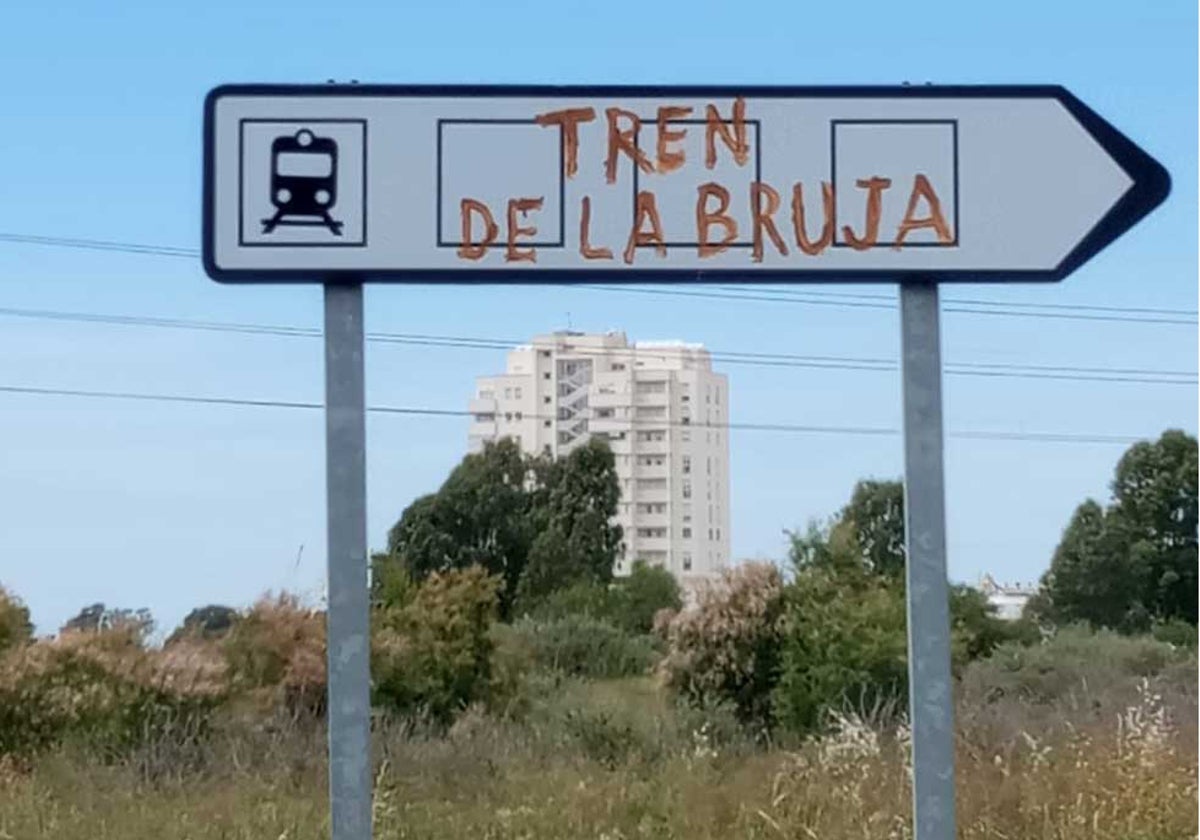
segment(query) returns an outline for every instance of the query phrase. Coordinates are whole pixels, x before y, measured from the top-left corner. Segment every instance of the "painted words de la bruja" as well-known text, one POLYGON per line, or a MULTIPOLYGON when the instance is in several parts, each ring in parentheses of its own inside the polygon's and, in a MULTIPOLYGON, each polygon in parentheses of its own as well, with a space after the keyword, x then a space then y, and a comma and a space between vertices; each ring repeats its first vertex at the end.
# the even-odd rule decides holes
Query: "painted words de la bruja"
MULTIPOLYGON (((689 162, 680 144, 692 129, 704 133, 704 168, 713 171, 721 154, 729 155, 738 167, 746 167, 750 159, 745 100, 737 98, 729 116, 723 116, 715 105, 706 104, 703 125, 681 126, 677 122, 693 115, 691 107, 663 106, 657 109, 653 155, 640 147, 636 140, 643 122, 635 113, 611 106, 600 116, 593 107, 568 108, 535 115, 536 125, 561 130, 564 176, 569 180, 577 174, 580 157, 603 151, 606 184, 616 184, 619 159, 626 156, 641 172, 665 175, 683 169, 689 162), (607 121, 606 149, 580 148, 578 126, 599 119, 607 121)), ((833 184, 820 181, 822 216, 819 235, 811 236, 805 209, 805 184, 795 182, 788 192, 789 211, 783 211, 785 196, 777 186, 753 180, 746 195, 736 197, 722 184, 711 180, 697 187, 693 225, 698 256, 704 259, 725 252, 739 236, 737 220, 729 214, 732 201, 748 201, 752 231, 751 261, 761 262, 767 246, 784 256, 816 257, 834 243, 836 218, 833 184)), ((543 206, 544 196, 513 196, 502 209, 470 197, 461 199, 462 244, 456 252, 462 260, 479 261, 494 247, 503 247, 505 262, 537 262, 537 249, 525 244, 537 234, 536 214, 543 206), (506 223, 503 240, 497 215, 506 223)), ((860 226, 842 225, 844 242, 855 250, 870 250, 880 239, 880 223, 885 193, 894 187, 906 195, 906 211, 895 232, 891 247, 899 250, 913 231, 931 230, 942 244, 954 240, 937 192, 925 174, 916 173, 911 184, 894 184, 890 178, 875 176, 856 179, 856 187, 866 192, 866 210, 860 226)), ((582 196, 579 209, 579 251, 584 260, 614 261, 613 247, 623 247, 621 259, 631 265, 639 248, 652 248, 658 257, 666 257, 667 240, 654 191, 639 189, 627 240, 622 243, 592 242, 591 196, 582 196)))

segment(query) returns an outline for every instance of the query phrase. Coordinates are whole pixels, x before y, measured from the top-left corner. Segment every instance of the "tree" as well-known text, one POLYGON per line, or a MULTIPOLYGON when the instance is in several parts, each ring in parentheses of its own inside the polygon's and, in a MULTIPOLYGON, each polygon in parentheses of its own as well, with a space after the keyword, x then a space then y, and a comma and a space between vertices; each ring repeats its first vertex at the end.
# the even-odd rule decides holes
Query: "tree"
POLYGON ((0 652, 25 643, 31 639, 33 631, 29 610, 20 598, 0 586, 0 652))
POLYGON ((1030 614, 1061 623, 1081 621, 1126 632, 1146 631, 1154 624, 1177 619, 1197 624, 1197 441, 1182 431, 1169 430, 1155 442, 1140 442, 1129 449, 1118 462, 1112 486, 1112 500, 1107 509, 1091 498, 1080 505, 1071 518, 1043 579, 1038 597, 1028 607, 1030 614))
POLYGON ((622 537, 621 527, 614 523, 620 492, 613 455, 606 443, 598 439, 592 439, 559 460, 539 459, 535 464, 536 483, 531 502, 531 527, 536 536, 531 546, 527 565, 522 574, 518 595, 523 603, 532 603, 554 591, 579 582, 604 584, 611 580, 613 567, 622 537))
POLYGON ((856 484, 850 500, 840 513, 835 528, 848 531, 858 549, 860 558, 867 568, 878 574, 901 580, 905 574, 906 555, 903 484, 899 481, 862 480, 856 484))
POLYGON ((133 610, 129 609, 107 608, 105 604, 97 602, 81 609, 79 613, 63 625, 60 632, 72 632, 95 633, 112 630, 123 630, 131 632, 139 643, 144 643, 153 632, 155 623, 149 611, 144 608, 133 610))
POLYGON ((239 617, 238 611, 234 608, 222 605, 207 605, 192 610, 167 640, 168 646, 184 638, 197 638, 207 640, 221 639, 230 633, 239 617))
POLYGON ((467 455, 436 493, 419 498, 409 506, 389 533, 387 556, 395 559, 417 583, 433 573, 480 566, 502 580, 501 610, 506 615, 527 560, 532 534, 529 518, 530 496, 525 487, 532 468, 514 441, 507 439, 486 443, 482 452, 467 455))
MULTIPOLYGON (((436 493, 419 498, 407 508, 389 534, 388 551, 373 558, 374 580, 390 579, 381 570, 386 563, 396 563, 418 584, 433 573, 480 566, 501 580, 500 616, 509 617, 518 594, 528 608, 555 590, 580 582, 608 583, 621 539, 621 528, 613 523, 620 494, 612 453, 603 441, 593 439, 561 459, 527 458, 511 439, 485 444, 484 451, 466 456, 436 493)), ((376 599, 380 598, 379 583, 373 583, 376 599)))

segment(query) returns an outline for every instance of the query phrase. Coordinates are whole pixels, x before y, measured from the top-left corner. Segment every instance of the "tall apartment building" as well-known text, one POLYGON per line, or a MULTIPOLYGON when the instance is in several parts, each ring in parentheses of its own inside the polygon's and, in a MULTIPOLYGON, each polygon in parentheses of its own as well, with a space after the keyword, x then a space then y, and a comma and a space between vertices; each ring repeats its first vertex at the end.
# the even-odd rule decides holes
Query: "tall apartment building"
POLYGON ((636 559, 669 569, 685 586, 713 576, 730 562, 729 496, 728 385, 726 376, 712 371, 710 354, 700 345, 671 341, 629 343, 623 333, 589 334, 557 331, 509 351, 505 374, 478 378, 475 397, 471 401, 470 450, 479 452, 485 441, 513 437, 525 453, 563 456, 593 436, 606 439, 614 453, 621 494, 616 521, 623 527, 624 540, 614 573, 627 575, 636 559))

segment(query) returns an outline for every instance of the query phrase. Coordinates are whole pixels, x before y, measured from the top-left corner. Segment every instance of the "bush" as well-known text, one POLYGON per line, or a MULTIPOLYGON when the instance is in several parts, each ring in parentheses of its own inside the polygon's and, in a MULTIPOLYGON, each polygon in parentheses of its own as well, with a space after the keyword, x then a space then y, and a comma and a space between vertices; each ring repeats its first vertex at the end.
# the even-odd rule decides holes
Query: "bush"
POLYGON ((848 706, 853 709, 903 708, 907 683, 906 646, 906 607, 902 591, 878 577, 815 569, 800 575, 788 589, 782 633, 780 680, 772 695, 773 719, 782 726, 799 734, 817 730, 832 713, 848 706))
POLYGON ((465 570, 431 574, 424 582, 412 588, 394 587, 395 591, 405 593, 397 600, 376 609, 373 618, 372 668, 375 702, 389 711, 406 716, 422 716, 439 727, 449 725, 457 714, 475 701, 486 700, 492 685, 491 657, 494 643, 490 632, 498 607, 501 580, 477 566, 465 570))
POLYGON ((725 571, 720 583, 700 590, 696 608, 680 612, 665 622, 661 629, 667 640, 668 652, 661 668, 666 684, 688 703, 699 706, 710 706, 726 702, 732 705, 741 721, 765 726, 770 721, 770 695, 778 677, 778 658, 781 629, 783 583, 778 569, 768 564, 750 563, 725 571))
POLYGON ((645 674, 659 658, 652 638, 647 635, 631 635, 607 622, 584 616, 568 616, 551 620, 521 619, 512 626, 515 642, 526 650, 533 665, 543 670, 577 677, 604 678, 645 674))
POLYGON ((33 630, 28 609, 19 598, 0 586, 0 652, 16 646, 24 644, 31 639, 33 630))
POLYGON ((1052 703, 1082 689, 1094 694, 1103 691, 1108 685, 1129 683, 1143 677, 1153 677, 1165 671, 1169 665, 1190 655, 1148 636, 1128 637, 1109 630, 1093 630, 1081 624, 1058 630, 1055 635, 1042 644, 1027 646, 1014 643, 1003 644, 989 657, 971 664, 963 675, 964 692, 990 703, 1007 696, 1014 696, 1031 703, 1052 703))
POLYGON ((1177 647, 1190 649, 1194 650, 1197 646, 1197 627, 1183 620, 1174 619, 1169 621, 1156 623, 1152 630, 1152 637, 1159 641, 1177 647))
POLYGON ((651 632, 656 614, 665 609, 678 611, 683 605, 678 583, 669 571, 640 562, 635 563, 630 575, 606 584, 591 582, 579 582, 555 591, 534 603, 519 604, 517 612, 546 622, 569 618, 590 618, 603 621, 631 635, 643 635, 651 632))
POLYGON ((76 743, 106 759, 125 754, 137 746, 183 728, 194 731, 206 726, 209 712, 223 700, 227 691, 224 666, 219 654, 209 650, 207 657, 169 656, 142 648, 135 628, 127 627, 97 632, 65 632, 54 638, 10 650, 0 661, 0 754, 27 755, 67 742, 76 743))
POLYGON ((322 611, 305 607, 295 595, 282 593, 277 596, 264 596, 234 624, 220 644, 229 665, 233 690, 248 694, 262 704, 297 714, 322 714, 325 706, 326 692, 325 616, 322 611))

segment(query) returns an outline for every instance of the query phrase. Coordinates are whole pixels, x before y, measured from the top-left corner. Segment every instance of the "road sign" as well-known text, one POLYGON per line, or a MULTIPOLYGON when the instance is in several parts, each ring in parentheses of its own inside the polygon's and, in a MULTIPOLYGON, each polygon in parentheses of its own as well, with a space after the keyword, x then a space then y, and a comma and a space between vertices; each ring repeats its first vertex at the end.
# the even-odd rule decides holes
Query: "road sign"
POLYGON ((211 276, 222 281, 325 280, 340 276, 400 281, 676 280, 728 274, 748 279, 873 280, 918 277, 939 281, 1060 280, 1159 204, 1169 191, 1169 177, 1158 163, 1061 87, 718 88, 413 87, 331 86, 226 86, 213 91, 206 102, 204 263, 211 276))
POLYGON ((1061 280, 1165 200, 1171 181, 1162 166, 1061 87, 743 88, 388 87, 354 86, 230 86, 213 90, 206 99, 203 258, 209 276, 224 282, 313 281, 325 283, 326 434, 328 513, 328 683, 331 822, 333 840, 369 840, 371 828, 362 283, 367 280, 481 282, 700 280, 726 274, 752 281, 894 281, 900 284, 905 463, 907 610, 915 840, 954 840, 955 830, 953 716, 948 605, 938 283, 952 281, 1061 280))

